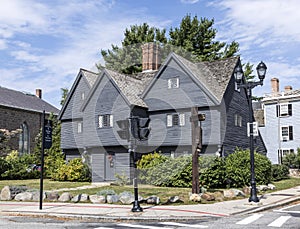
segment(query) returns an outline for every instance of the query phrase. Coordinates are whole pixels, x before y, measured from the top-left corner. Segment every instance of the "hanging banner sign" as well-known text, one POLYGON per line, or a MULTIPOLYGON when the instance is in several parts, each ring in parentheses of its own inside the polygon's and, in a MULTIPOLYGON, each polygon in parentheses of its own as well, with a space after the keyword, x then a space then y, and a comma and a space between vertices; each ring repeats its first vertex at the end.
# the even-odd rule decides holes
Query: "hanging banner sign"
POLYGON ((44 131, 44 148, 46 149, 50 149, 52 145, 52 121, 50 120, 45 120, 44 131))

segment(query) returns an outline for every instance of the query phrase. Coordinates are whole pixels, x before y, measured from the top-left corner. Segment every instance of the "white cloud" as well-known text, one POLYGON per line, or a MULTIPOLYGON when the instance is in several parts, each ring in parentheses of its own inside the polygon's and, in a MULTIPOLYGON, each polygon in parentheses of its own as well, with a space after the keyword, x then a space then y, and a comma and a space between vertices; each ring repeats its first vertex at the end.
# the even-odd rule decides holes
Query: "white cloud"
POLYGON ((198 0, 180 0, 182 3, 187 4, 194 4, 200 1, 198 0))
POLYGON ((226 19, 222 23, 230 28, 227 35, 231 34, 233 35, 242 41, 247 42, 252 42, 263 45, 267 39, 269 43, 284 42, 292 42, 290 41, 300 42, 300 32, 299 28, 300 15, 297 9, 300 9, 300 1, 296 0, 283 1, 281 0, 242 0, 244 1, 236 0, 221 0, 214 4, 220 7, 226 12, 226 19), (265 39, 256 40, 262 37, 265 39))

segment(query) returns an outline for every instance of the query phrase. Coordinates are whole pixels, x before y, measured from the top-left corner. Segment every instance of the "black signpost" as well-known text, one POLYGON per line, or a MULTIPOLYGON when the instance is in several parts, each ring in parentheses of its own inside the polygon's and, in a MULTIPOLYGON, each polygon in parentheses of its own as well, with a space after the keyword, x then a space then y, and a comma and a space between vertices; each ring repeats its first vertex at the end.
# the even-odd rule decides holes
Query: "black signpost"
POLYGON ((46 149, 50 149, 52 145, 52 121, 50 120, 46 120, 45 117, 45 111, 43 111, 42 124, 42 143, 41 160, 41 164, 40 183, 40 204, 39 209, 42 210, 43 194, 43 183, 44 165, 44 150, 46 149))

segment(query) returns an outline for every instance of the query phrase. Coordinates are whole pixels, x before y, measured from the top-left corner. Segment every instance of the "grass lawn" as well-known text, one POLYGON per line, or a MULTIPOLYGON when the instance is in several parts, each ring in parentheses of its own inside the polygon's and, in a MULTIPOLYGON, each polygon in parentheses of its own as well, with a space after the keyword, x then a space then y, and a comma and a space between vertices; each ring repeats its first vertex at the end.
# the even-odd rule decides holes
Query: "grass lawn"
MULTIPOLYGON (((146 197, 153 195, 159 196, 161 198, 161 202, 165 202, 171 196, 179 196, 184 202, 184 204, 192 204, 189 200, 189 193, 191 192, 191 188, 177 188, 159 187, 147 185, 139 185, 139 195, 146 197)), ((109 185, 111 186, 106 186, 88 189, 82 190, 69 191, 73 195, 84 193, 89 195, 96 194, 102 190, 114 190, 118 194, 122 192, 127 191, 133 193, 133 188, 131 185, 121 186, 109 185)), ((73 188, 92 184, 88 182, 61 182, 53 181, 46 179, 44 181, 44 190, 55 190, 63 188, 73 188)), ((28 189, 39 189, 40 181, 38 178, 33 180, 0 180, 0 190, 6 185, 12 186, 15 185, 22 185, 27 186, 28 189)), ((274 182, 273 183, 276 187, 275 191, 285 189, 291 188, 296 186, 300 186, 300 178, 290 178, 282 181, 274 182)))

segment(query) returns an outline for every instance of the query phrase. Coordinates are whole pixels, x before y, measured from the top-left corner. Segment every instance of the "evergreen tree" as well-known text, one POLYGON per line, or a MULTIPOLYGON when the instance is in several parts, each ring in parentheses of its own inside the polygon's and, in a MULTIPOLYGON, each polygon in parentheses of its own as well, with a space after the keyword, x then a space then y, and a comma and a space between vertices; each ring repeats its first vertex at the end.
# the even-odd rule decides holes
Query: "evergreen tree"
MULTIPOLYGON (((143 71, 142 70, 142 55, 141 44, 149 42, 153 42, 166 43, 167 41, 165 34, 165 29, 161 30, 157 28, 148 26, 150 25, 145 23, 141 25, 134 25, 129 28, 131 29, 126 29, 124 35, 125 37, 121 47, 115 46, 117 45, 112 45, 112 50, 101 50, 101 53, 105 62, 105 65, 106 68, 115 70, 122 73, 129 74, 143 71)), ((100 65, 96 65, 100 71, 104 66, 100 65)))
POLYGON ((238 52, 238 43, 234 41, 229 45, 224 42, 214 41, 217 33, 217 30, 213 28, 214 20, 215 19, 209 20, 206 18, 201 18, 198 20, 197 16, 191 18, 191 16, 187 14, 182 20, 178 28, 171 28, 170 33, 170 44, 176 47, 181 47, 188 52, 192 54, 192 60, 197 61, 211 61, 229 57, 233 56, 234 54, 238 52))
MULTIPOLYGON (((213 28, 214 20, 209 20, 205 18, 198 19, 197 16, 191 18, 191 16, 187 15, 182 20, 178 28, 171 28, 169 32, 169 39, 166 38, 166 30, 153 27, 151 27, 146 23, 139 25, 134 25, 124 31, 124 39, 122 42, 122 48, 112 44, 112 50, 100 50, 105 63, 105 67, 122 73, 129 74, 139 72, 142 70, 142 55, 141 44, 149 42, 158 42, 161 46, 162 60, 172 51, 192 61, 209 61, 216 60, 233 56, 238 52, 238 43, 234 41, 228 45, 225 42, 215 41, 217 30, 213 28)), ((105 68, 101 64, 97 65, 99 70, 105 68)))

